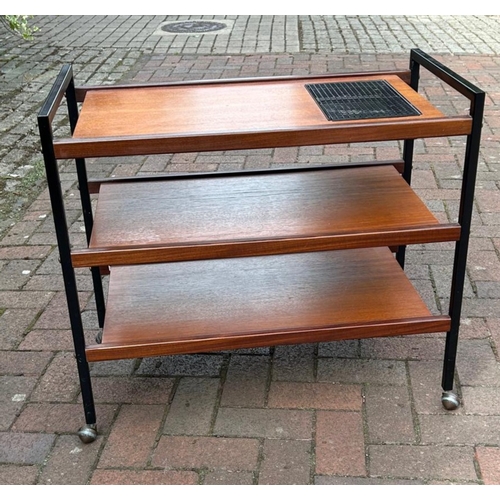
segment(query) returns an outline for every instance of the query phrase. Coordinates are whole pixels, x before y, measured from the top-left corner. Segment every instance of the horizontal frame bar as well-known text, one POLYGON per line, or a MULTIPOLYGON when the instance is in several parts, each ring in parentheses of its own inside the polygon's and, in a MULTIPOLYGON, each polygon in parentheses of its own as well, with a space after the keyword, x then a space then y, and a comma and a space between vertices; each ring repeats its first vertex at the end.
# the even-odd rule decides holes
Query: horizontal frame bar
POLYGON ((410 61, 414 61, 429 71, 466 97, 471 100, 478 94, 484 93, 482 90, 435 59, 424 52, 420 49, 412 49, 410 52, 410 61))

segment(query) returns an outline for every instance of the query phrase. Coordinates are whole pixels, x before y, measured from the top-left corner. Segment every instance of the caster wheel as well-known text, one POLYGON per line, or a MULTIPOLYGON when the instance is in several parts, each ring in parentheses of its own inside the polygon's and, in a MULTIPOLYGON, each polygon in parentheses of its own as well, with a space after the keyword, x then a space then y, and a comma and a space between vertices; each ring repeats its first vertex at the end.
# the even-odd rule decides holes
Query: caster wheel
POLYGON ((450 391, 446 391, 444 392, 443 392, 441 400, 444 408, 449 411, 456 410, 460 405, 460 401, 458 397, 454 392, 450 391))
POLYGON ((102 331, 101 329, 97 335, 96 335, 95 339, 96 343, 101 344, 102 342, 102 331))
POLYGON ((96 439, 97 435, 97 431, 96 424, 89 424, 84 426, 78 431, 78 435, 81 441, 86 444, 93 442, 96 439))

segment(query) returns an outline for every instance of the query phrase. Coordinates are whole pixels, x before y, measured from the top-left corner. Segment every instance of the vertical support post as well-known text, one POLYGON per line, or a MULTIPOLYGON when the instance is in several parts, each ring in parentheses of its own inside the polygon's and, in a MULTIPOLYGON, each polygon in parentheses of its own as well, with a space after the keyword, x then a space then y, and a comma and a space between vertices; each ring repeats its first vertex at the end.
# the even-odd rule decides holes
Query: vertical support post
POLYGON ((82 396, 85 418, 87 425, 80 430, 79 434, 82 441, 87 442, 93 441, 96 436, 96 415, 89 368, 85 352, 85 341, 75 273, 71 260, 71 246, 57 161, 53 145, 52 121, 64 91, 68 84, 73 79, 71 65, 65 65, 56 80, 38 116, 38 123, 48 185, 64 283, 77 366, 82 396))
MULTIPOLYGON (((403 177, 408 184, 411 185, 411 180, 413 164, 414 139, 407 139, 404 141, 403 152, 403 158, 404 164, 403 177)), ((418 91, 418 86, 420 74, 420 64, 410 57, 410 69, 411 73, 410 78, 410 85, 413 90, 418 91)), ((404 269, 405 261, 406 246, 400 246, 396 254, 396 258, 402 269, 404 269)))
POLYGON ((449 314, 451 318, 451 326, 446 339, 444 363, 443 370, 442 387, 444 391, 451 391, 453 386, 458 340, 463 294, 466 272, 466 268, 469 239, 473 208, 475 184, 479 154, 479 149, 483 115, 485 98, 484 92, 477 92, 471 99, 470 113, 473 119, 471 132, 467 138, 463 170, 463 176, 458 221, 461 227, 461 235, 455 246, 455 251, 449 309, 449 314))
POLYGON ((447 335, 446 340, 442 379, 442 387, 444 391, 442 402, 446 409, 456 409, 459 404, 458 398, 452 393, 455 369, 463 294, 466 272, 467 257, 474 199, 474 195, 479 155, 480 140, 484 109, 485 95, 483 91, 419 49, 413 49, 410 57, 412 61, 425 68, 470 100, 470 115, 472 119, 471 129, 467 138, 463 169, 463 174, 458 221, 461 227, 461 235, 455 246, 455 250, 449 308, 449 315, 451 319, 450 329, 447 335))
MULTIPOLYGON (((91 202, 88 186, 87 174, 85 161, 83 158, 75 159, 79 189, 87 241, 89 245, 92 232, 93 224, 93 218, 91 202)), ((103 329, 105 316, 105 301, 101 275, 99 267, 92 267, 91 270, 99 327, 103 329)), ((69 83, 66 92, 67 103, 71 132, 75 130, 79 114, 75 91, 74 80, 72 79, 69 83)))

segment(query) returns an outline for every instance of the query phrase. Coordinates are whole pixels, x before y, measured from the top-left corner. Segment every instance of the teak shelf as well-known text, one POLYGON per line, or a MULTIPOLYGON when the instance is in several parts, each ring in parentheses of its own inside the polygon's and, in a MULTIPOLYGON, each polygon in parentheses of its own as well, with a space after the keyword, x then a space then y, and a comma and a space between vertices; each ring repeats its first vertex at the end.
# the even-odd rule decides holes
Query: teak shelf
POLYGON ((137 182, 117 182, 101 185, 89 248, 73 252, 74 267, 133 264, 298 252, 384 245, 393 245, 458 240, 461 227, 457 224, 441 224, 416 195, 393 166, 371 166, 362 168, 311 168, 297 172, 286 170, 258 174, 209 176, 202 178, 137 182))
POLYGON ((87 347, 87 360, 95 361, 254 347, 265 345, 289 344, 415 333, 445 332, 450 328, 449 316, 432 316, 387 247, 268 256, 117 267, 111 270, 106 320, 101 344, 87 347))
MULTIPOLYGON (((460 404, 452 388, 485 93, 418 49, 410 52, 410 71, 379 72, 318 76, 265 78, 144 85, 75 88, 71 65, 63 66, 38 117, 42 145, 79 372, 86 423, 78 434, 84 443, 96 438, 96 419, 88 362, 253 347, 447 331, 443 371, 443 406, 452 410, 460 404), (266 170, 88 180, 84 158, 347 143, 404 140, 403 158, 392 161, 292 167, 266 170), (418 138, 467 135, 459 220, 442 224, 410 188, 414 139, 418 138), (432 315, 404 273, 406 245, 456 241, 449 313, 432 315), (305 87, 313 84, 322 89, 355 88, 388 88, 400 99, 416 112, 412 116, 351 118, 329 120, 305 87), (88 245, 77 249, 71 248, 57 164, 60 159, 75 159, 88 245), (421 66, 471 100, 470 113, 463 116, 445 116, 417 91, 421 66), (85 345, 74 268, 91 267, 101 338, 93 345, 85 345), (52 122, 64 95, 67 101, 72 137, 53 139, 52 122), (109 271, 109 292, 104 296, 101 276, 109 271), (91 194, 98 194, 96 209, 92 209, 91 194)), ((377 95, 356 95, 346 105, 373 108, 377 95)), ((330 107, 340 105, 328 96, 330 107)))

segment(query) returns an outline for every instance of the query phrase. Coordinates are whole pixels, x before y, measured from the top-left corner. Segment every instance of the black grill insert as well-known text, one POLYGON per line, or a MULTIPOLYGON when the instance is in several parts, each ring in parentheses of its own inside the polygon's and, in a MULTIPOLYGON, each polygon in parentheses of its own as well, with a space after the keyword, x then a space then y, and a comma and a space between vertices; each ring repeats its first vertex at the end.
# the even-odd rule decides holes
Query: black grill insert
POLYGON ((328 120, 333 121, 397 117, 408 116, 416 116, 422 113, 409 102, 409 101, 384 80, 371 80, 365 81, 307 84, 305 86, 328 120))

